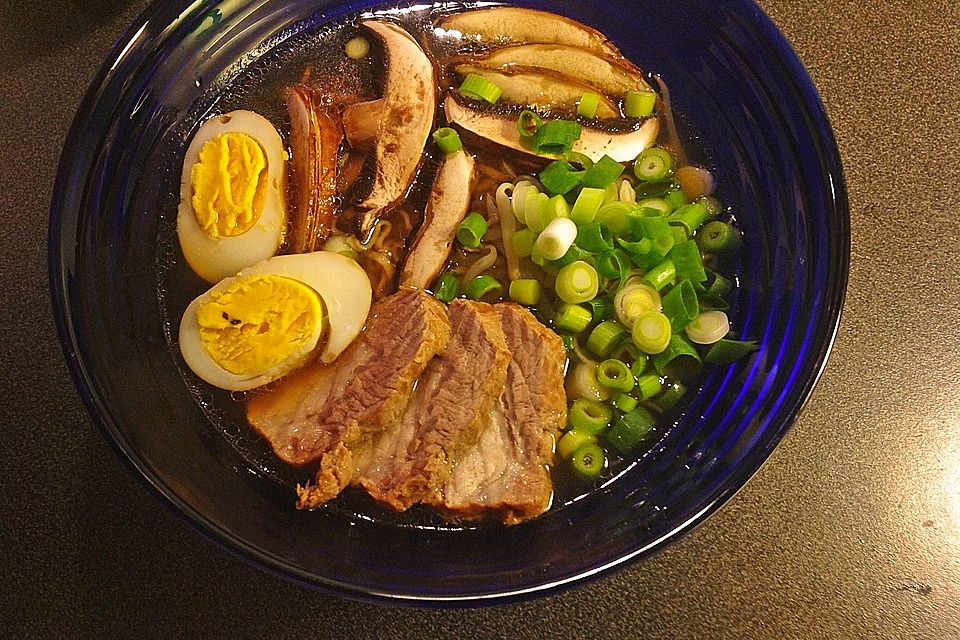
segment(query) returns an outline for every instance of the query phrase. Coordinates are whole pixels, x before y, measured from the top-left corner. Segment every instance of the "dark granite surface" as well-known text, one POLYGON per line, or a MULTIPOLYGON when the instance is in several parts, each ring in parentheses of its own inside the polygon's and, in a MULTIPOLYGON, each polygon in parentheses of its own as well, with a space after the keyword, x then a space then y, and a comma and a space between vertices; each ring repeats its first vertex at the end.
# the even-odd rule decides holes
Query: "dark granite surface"
POLYGON ((0 212, 0 357, 4 363, 0 423, 0 637, 379 637, 898 638, 959 638, 960 630, 960 307, 960 134, 956 125, 960 79, 960 5, 953 0, 815 1, 767 0, 762 3, 804 59, 833 119, 849 185, 854 244, 847 304, 833 356, 807 409, 777 451, 746 488, 706 524, 652 560, 561 596, 518 605, 473 611, 397 610, 315 594, 248 567, 188 530, 125 469, 88 420, 72 387, 54 332, 46 284, 46 218, 59 149, 81 94, 113 41, 146 3, 121 0, 94 3, 5 1, 0 6, 0 212))

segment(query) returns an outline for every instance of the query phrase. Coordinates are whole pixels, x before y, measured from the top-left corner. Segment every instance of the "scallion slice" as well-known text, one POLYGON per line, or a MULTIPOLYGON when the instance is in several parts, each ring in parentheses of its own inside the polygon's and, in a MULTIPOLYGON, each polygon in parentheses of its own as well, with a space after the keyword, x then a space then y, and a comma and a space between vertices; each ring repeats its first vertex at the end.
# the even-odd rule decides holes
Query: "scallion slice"
POLYGON ((572 375, 567 375, 566 390, 568 398, 576 398, 580 397, 603 401, 609 400, 611 396, 609 389, 600 385, 597 379, 597 364, 589 362, 582 362, 574 367, 572 375))
POLYGON ((457 132, 453 129, 449 127, 443 127, 433 132, 433 138, 442 152, 447 155, 455 153, 462 149, 462 142, 457 132))
POLYGON ((624 111, 627 117, 635 118, 642 117, 646 117, 652 115, 656 103, 657 93, 650 91, 629 91, 625 97, 624 106, 624 111))
POLYGON ((486 295, 497 290, 502 289, 501 283, 494 277, 487 275, 479 275, 467 284, 466 289, 466 294, 470 299, 479 301, 486 295))
POLYGON ((538 114, 531 110, 525 108, 519 115, 517 122, 517 127, 521 137, 526 138, 533 139, 541 125, 543 124, 543 120, 538 114))
POLYGON ((598 367, 598 381, 604 386, 614 391, 618 391, 622 393, 626 393, 632 390, 634 386, 634 378, 625 362, 615 359, 609 359, 600 363, 598 367))
POLYGON ((614 306, 617 317, 624 326, 631 328, 638 317, 648 311, 661 311, 660 295, 656 290, 633 277, 616 295, 614 299, 614 306))
POLYGON ((643 281, 659 291, 674 281, 676 274, 676 269, 674 264, 669 260, 663 260, 651 268, 643 277, 643 281))
POLYGON ((448 303, 455 299, 459 293, 460 285, 459 280, 456 275, 450 272, 444 272, 438 279, 434 286, 434 294, 437 299, 445 303, 448 303))
POLYGON ((596 443, 597 439, 594 435, 581 432, 575 429, 571 429, 564 434, 557 443, 557 453, 561 459, 566 460, 572 457, 573 453, 583 445, 596 443))
POLYGON ((475 248, 479 247, 482 240, 488 229, 488 225, 486 220, 480 213, 472 212, 461 223, 457 229, 456 236, 461 245, 468 248, 475 248))
POLYGON ((655 374, 647 374, 638 377, 636 383, 639 397, 643 400, 649 400, 661 392, 663 387, 660 376, 655 374))
POLYGON ((686 393, 687 389, 685 385, 679 382, 676 382, 667 386, 653 401, 653 405, 661 412, 666 412, 672 409, 683 397, 686 393))
POLYGON ((555 290, 558 296, 566 303, 577 304, 593 299, 599 291, 599 280, 596 270, 588 263, 584 261, 577 261, 560 269, 556 277, 555 290))
POLYGON ((543 257, 549 260, 557 260, 563 257, 572 246, 577 236, 578 230, 576 224, 567 217, 557 217, 550 221, 536 240, 536 245, 543 257))
POLYGON ((706 280, 707 276, 700 257, 699 248, 695 241, 689 240, 675 245, 667 255, 668 259, 673 262, 676 270, 676 276, 679 278, 684 278, 688 279, 692 282, 698 283, 706 280))
POLYGON ((571 191, 580 184, 584 174, 582 171, 575 171, 569 163, 561 160, 557 160, 550 163, 540 172, 539 177, 540 181, 550 194, 557 195, 563 195, 571 191))
POLYGON ((742 238, 741 232, 730 224, 719 221, 712 221, 703 226, 698 232, 696 236, 697 243, 704 252, 724 256, 730 255, 739 248, 742 238))
POLYGON ((636 397, 622 393, 616 396, 613 400, 613 403, 616 408, 625 413, 628 413, 636 409, 639 403, 636 397))
POLYGON ((568 421, 572 429, 591 435, 597 435, 608 427, 613 417, 613 410, 606 404, 598 401, 585 398, 577 398, 572 404, 568 412, 568 421))
POLYGON ((596 262, 597 273, 606 278, 619 280, 618 289, 624 284, 630 268, 630 260, 624 251, 617 249, 603 254, 599 256, 596 262))
POLYGON ((518 303, 528 306, 536 306, 540 301, 542 293, 542 286, 539 280, 533 279, 519 279, 511 281, 508 292, 511 300, 518 303))
POLYGON ((571 151, 573 143, 580 138, 582 130, 580 123, 564 120, 545 121, 539 126, 533 139, 533 152, 546 154, 563 155, 571 151))
POLYGON ((648 367, 650 358, 647 354, 641 352, 637 358, 631 366, 631 373, 636 377, 638 377, 645 373, 648 367))
POLYGON ((617 179, 625 169, 623 165, 607 155, 604 155, 592 166, 584 171, 582 178, 583 185, 587 187, 605 189, 617 179))
POLYGON ((667 347, 661 352, 652 356, 651 360, 655 369, 660 375, 682 380, 688 381, 696 377, 701 369, 701 359, 698 352, 687 339, 675 333, 671 338, 667 347))
POLYGON ((645 198, 637 202, 638 207, 642 210, 645 209, 654 209, 660 212, 661 214, 666 215, 673 211, 675 207, 665 199, 661 198, 645 198))
POLYGON ((741 341, 722 339, 712 345, 707 351, 704 357, 704 361, 713 364, 728 364, 736 361, 760 349, 755 341, 741 341))
POLYGON ((570 214, 571 219, 578 224, 584 224, 593 222, 597 212, 603 203, 604 195, 604 189, 587 188, 583 188, 578 195, 570 214))
POLYGON ((594 118, 602 96, 592 92, 585 92, 577 104, 577 115, 587 118, 594 118))
POLYGON ((682 225, 686 231, 688 235, 692 236, 711 216, 710 212, 705 205, 698 203, 695 203, 681 206, 668 216, 668 222, 682 225))
POLYGON ((643 352, 649 354, 657 354, 666 349, 671 337, 671 329, 670 322, 665 315, 657 311, 651 311, 641 314, 635 321, 632 330, 632 338, 635 345, 643 352))
POLYGON ((686 196, 684 195, 683 191, 678 188, 667 192, 663 198, 674 210, 679 208, 687 204, 686 196))
POLYGON ((595 322, 601 322, 614 317, 614 304, 610 297, 598 297, 586 303, 590 307, 592 314, 592 320, 595 322))
POLYGON ((627 329, 619 323, 613 320, 606 320, 595 327, 587 339, 587 348, 595 354, 601 357, 607 357, 613 349, 628 333, 627 329))
POLYGON ((617 201, 612 201, 602 205, 597 212, 595 216, 594 221, 603 225, 608 228, 613 235, 618 236, 624 233, 629 226, 628 216, 637 211, 636 205, 633 203, 617 201))
POLYGON ((584 482, 591 482, 597 479, 601 474, 605 466, 606 458, 604 451, 600 446, 594 443, 588 443, 580 446, 573 454, 570 460, 571 470, 575 477, 584 482))
POLYGON ((623 415, 606 434, 606 440, 612 447, 622 454, 627 454, 636 449, 655 427, 655 418, 643 407, 638 407, 632 411, 623 415))
POLYGON ((566 303, 561 306, 554 319, 554 325, 560 330, 574 334, 578 334, 588 327, 593 318, 591 311, 579 305, 566 303))
POLYGON ((609 230, 596 221, 584 224, 580 224, 575 242, 578 247, 586 251, 597 254, 605 253, 613 250, 613 241, 609 230))
POLYGON ((536 237, 533 231, 529 228, 525 228, 515 232, 512 238, 513 245, 516 253, 519 258, 529 257, 532 253, 536 237))
POLYGON ((666 294, 661 300, 663 312, 670 322, 672 331, 676 334, 685 328, 699 313, 699 305, 695 289, 689 280, 683 279, 666 294))
POLYGON ((476 74, 470 74, 465 77, 458 91, 463 95, 469 98, 486 101, 491 104, 495 104, 500 98, 502 91, 496 84, 476 74))
POLYGON ((730 332, 729 320, 726 313, 716 310, 700 312, 684 329, 687 336, 693 343, 704 345, 709 345, 718 341, 730 332))
POLYGON ((673 168, 673 160, 669 152, 662 148, 654 147, 645 150, 639 154, 634 163, 634 173, 638 179, 648 182, 658 182, 664 180, 669 177, 673 168))

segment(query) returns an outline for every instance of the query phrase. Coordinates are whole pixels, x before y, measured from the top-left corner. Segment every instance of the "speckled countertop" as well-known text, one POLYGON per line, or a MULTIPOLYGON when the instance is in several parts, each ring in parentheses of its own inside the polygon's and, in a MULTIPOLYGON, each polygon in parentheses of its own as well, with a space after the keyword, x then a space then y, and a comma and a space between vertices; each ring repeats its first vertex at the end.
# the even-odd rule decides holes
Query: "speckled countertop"
POLYGON ((780 447, 746 488, 694 533, 647 562, 564 595, 524 604, 476 611, 399 610, 349 602, 301 589, 238 562, 181 525, 125 468, 92 426, 73 390, 56 338, 46 288, 46 218, 59 150, 80 96, 115 38, 144 6, 145 1, 0 2, 0 204, 0 352, 3 380, 0 423, 0 637, 379 637, 886 638, 960 638, 960 269, 960 130, 957 125, 960 78, 960 5, 952 0, 825 1, 765 0, 762 5, 791 40, 820 90, 836 131, 849 186, 853 247, 847 303, 834 352, 811 402, 780 447))

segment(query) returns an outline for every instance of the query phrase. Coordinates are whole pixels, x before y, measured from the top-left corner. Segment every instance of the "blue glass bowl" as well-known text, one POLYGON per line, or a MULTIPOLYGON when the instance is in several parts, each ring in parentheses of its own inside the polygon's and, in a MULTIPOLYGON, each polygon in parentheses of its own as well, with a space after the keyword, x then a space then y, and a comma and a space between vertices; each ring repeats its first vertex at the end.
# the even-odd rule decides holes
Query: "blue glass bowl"
POLYGON ((762 350, 747 362, 710 372, 698 393, 644 457, 597 490, 518 527, 422 527, 415 521, 372 516, 348 503, 313 514, 293 510, 290 490, 267 467, 250 464, 262 446, 243 438, 235 421, 219 412, 215 399, 185 376, 176 351, 166 289, 182 270, 170 235, 182 152, 191 133, 224 91, 257 75, 257 66, 277 61, 290 43, 378 4, 365 1, 227 1, 221 2, 157 2, 120 38, 80 107, 62 154, 50 218, 49 266, 55 314, 66 357, 82 398, 105 436, 146 481, 195 528, 245 560, 293 580, 346 595, 384 601, 465 605, 517 600, 553 592, 606 573, 656 551, 695 526, 732 496, 765 460, 790 426, 823 369, 838 323, 848 272, 850 219, 835 141, 818 95, 791 47, 759 8, 750 1, 579 0, 519 3, 570 15, 604 32, 637 64, 664 77, 687 130, 696 134, 719 180, 719 197, 734 210, 747 238, 732 315, 739 335, 759 339, 762 350))

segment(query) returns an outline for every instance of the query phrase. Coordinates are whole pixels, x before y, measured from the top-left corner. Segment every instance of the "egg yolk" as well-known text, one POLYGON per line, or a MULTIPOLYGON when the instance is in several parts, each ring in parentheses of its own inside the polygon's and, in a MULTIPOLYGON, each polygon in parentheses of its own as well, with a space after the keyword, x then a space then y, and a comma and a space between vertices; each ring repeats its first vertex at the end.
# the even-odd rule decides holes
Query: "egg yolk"
POLYGON ((206 142, 201 149, 197 163, 191 168, 192 204, 197 222, 206 234, 214 238, 222 236, 237 236, 246 232, 258 221, 263 209, 267 184, 267 160, 263 150, 256 140, 244 133, 234 132, 219 135, 206 142))
POLYGON ((296 280, 276 275, 258 275, 239 278, 227 288, 213 294, 211 300, 200 305, 197 312, 201 342, 204 349, 219 366, 236 375, 259 375, 270 371, 310 348, 310 343, 322 327, 324 320, 324 308, 320 296, 310 287, 296 280))

